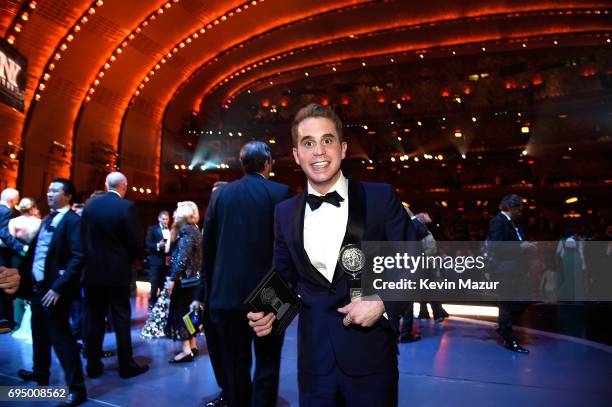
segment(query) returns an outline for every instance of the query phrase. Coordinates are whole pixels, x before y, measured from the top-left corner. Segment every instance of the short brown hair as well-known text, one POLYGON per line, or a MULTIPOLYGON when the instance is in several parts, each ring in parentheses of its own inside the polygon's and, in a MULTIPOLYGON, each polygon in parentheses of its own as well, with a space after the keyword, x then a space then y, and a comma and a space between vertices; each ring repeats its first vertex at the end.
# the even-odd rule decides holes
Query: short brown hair
POLYGON ((524 200, 525 199, 520 196, 516 194, 510 194, 503 197, 499 205, 500 210, 505 211, 511 210, 512 209, 517 208, 523 205, 524 200))
POLYGON ((343 125, 341 120, 332 108, 316 103, 311 103, 298 111, 295 116, 291 128, 292 144, 297 147, 298 137, 298 127, 301 122, 309 118, 319 117, 326 118, 332 121, 338 134, 339 140, 341 143, 343 140, 343 136, 342 129, 343 125))

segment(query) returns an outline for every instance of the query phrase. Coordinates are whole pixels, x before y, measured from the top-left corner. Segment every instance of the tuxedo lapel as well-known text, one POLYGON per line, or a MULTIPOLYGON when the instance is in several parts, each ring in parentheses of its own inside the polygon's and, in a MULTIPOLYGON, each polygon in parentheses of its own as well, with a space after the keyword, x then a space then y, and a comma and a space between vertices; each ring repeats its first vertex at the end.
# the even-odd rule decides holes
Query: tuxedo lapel
POLYGON ((304 222, 307 192, 305 191, 296 199, 296 203, 293 209, 292 220, 293 218, 292 229, 293 236, 292 240, 295 246, 294 249, 300 256, 305 269, 312 275, 314 279, 322 285, 328 287, 329 283, 325 277, 313 266, 305 249, 304 244, 304 222))
MULTIPOLYGON (((348 244, 360 244, 363 239, 365 229, 366 213, 366 208, 365 193, 362 183, 349 179, 348 190, 348 218, 346 230, 344 238, 343 237, 342 247, 348 244)), ((336 283, 342 276, 343 272, 339 264, 336 264, 332 285, 336 283)))
POLYGON ((70 209, 69 211, 65 213, 62 217, 60 221, 56 226, 54 231, 52 235, 52 238, 49 244, 48 255, 50 254, 61 234, 61 229, 66 221, 69 215, 70 209))

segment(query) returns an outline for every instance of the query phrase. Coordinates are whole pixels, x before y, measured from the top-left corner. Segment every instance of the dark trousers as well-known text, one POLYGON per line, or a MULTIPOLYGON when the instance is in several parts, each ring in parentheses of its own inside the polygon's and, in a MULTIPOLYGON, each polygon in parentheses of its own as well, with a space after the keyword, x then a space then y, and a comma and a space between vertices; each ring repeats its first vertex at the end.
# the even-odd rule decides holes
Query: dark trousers
POLYGON ((208 307, 206 306, 203 314, 204 332, 206 340, 207 349, 218 387, 221 388, 223 393, 224 386, 223 383, 225 377, 224 366, 225 366, 221 358, 220 339, 217 325, 211 319, 208 307))
POLYGON ((70 317, 70 321, 71 329, 73 336, 77 339, 83 339, 84 331, 83 327, 84 323, 83 311, 84 305, 82 300, 78 300, 71 303, 70 317))
POLYGON ((227 400, 230 407, 260 406, 264 407, 275 406, 278 392, 281 351, 284 335, 271 334, 264 337, 257 337, 249 326, 245 311, 220 311, 212 317, 217 323, 220 341, 221 358, 224 363, 225 378, 223 382, 224 396, 227 400), (251 381, 252 354, 251 346, 254 342, 256 364, 253 380, 251 381))
MULTIPOLYGON (((404 315, 403 313, 401 326, 399 330, 400 336, 402 338, 410 337, 412 334, 413 323, 414 317, 413 302, 410 302, 408 307, 404 315)), ((399 325, 399 318, 397 322, 399 325)))
POLYGON ((525 305, 523 302, 501 302, 498 304, 499 312, 498 322, 499 324, 499 334, 505 339, 509 340, 513 338, 513 324, 517 323, 520 318, 523 311, 524 311, 525 305))
MULTIPOLYGON (((430 302, 433 314, 433 320, 443 317, 447 317, 448 315, 442 306, 441 302, 430 302)), ((420 302, 419 318, 426 319, 430 319, 429 311, 427 307, 427 302, 420 302)))
POLYGON ((61 298, 54 306, 46 307, 42 306, 40 301, 44 293, 36 293, 32 299, 31 310, 32 314, 31 318, 33 346, 33 370, 36 377, 48 379, 51 365, 51 348, 52 346, 61 364, 65 374, 65 380, 71 392, 85 392, 82 364, 76 341, 72 335, 69 322, 70 308, 70 301, 61 298))
POLYGON ((161 265, 150 265, 150 280, 151 288, 149 302, 150 307, 155 304, 158 298, 158 291, 162 289, 164 284, 165 279, 167 274, 167 266, 163 264, 161 265))
POLYGON ((13 328, 14 324, 13 306, 12 299, 7 296, 0 295, 0 324, 9 328, 13 328))
MULTIPOLYGON (((319 376, 309 374, 298 369, 299 403, 300 407, 338 407, 381 406, 388 407, 397 406, 398 400, 398 371, 397 366, 373 375, 357 376, 346 375, 336 364, 329 374, 319 376)), ((308 355, 303 355, 302 357, 308 357, 308 355)))
POLYGON ((86 343, 86 355, 88 366, 94 369, 101 368, 102 347, 105 331, 105 317, 110 306, 117 345, 117 353, 120 372, 126 373, 136 365, 133 359, 131 336, 131 319, 130 286, 85 286, 85 308, 86 330, 84 339, 86 343))

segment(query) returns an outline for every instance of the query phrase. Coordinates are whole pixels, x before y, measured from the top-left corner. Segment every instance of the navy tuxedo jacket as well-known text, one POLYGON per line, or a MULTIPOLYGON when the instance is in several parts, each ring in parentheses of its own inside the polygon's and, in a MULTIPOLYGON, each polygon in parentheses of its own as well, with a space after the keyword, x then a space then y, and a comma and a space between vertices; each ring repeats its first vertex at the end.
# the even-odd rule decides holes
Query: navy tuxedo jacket
POLYGON ((158 224, 147 227, 147 232, 145 240, 145 246, 149 251, 149 264, 155 266, 165 265, 165 259, 171 252, 165 254, 165 247, 162 246, 161 249, 158 249, 157 245, 163 238, 161 227, 158 222, 158 224))
POLYGON ((9 208, 4 205, 0 205, 0 238, 7 247, 0 247, 0 265, 10 267, 13 253, 20 253, 23 249, 24 244, 18 239, 14 237, 9 233, 8 224, 11 218, 13 218, 16 213, 14 210, 9 208))
MULTIPOLYGON (((392 322, 404 312, 408 304, 400 302, 384 302, 389 319, 382 317, 374 326, 367 328, 355 326, 344 327, 342 323, 343 316, 336 309, 347 305, 349 296, 346 276, 337 265, 331 285, 311 263, 304 248, 303 236, 306 199, 307 191, 277 205, 275 217, 275 239, 273 265, 289 283, 295 287, 304 305, 299 317, 298 336, 298 369, 310 374, 321 375, 329 373, 336 362, 344 373, 355 376, 372 374, 397 366, 397 337, 392 322)), ((391 185, 360 182, 349 180, 348 218, 347 229, 343 244, 364 241, 413 241, 417 239, 415 227, 402 206, 391 185)))
MULTIPOLYGON (((496 271, 501 272, 509 272, 520 270, 521 266, 525 266, 525 254, 521 249, 519 244, 505 244, 496 242, 520 242, 515 226, 505 215, 500 212, 491 220, 489 225, 488 244, 491 256, 494 260, 494 266, 496 271)), ((517 226, 519 232, 524 241, 525 236, 522 229, 517 226)))
POLYGON ((268 180, 258 174, 248 174, 240 179, 223 186, 211 198, 204 223, 203 238, 203 263, 199 286, 194 297, 200 301, 206 301, 212 314, 222 310, 234 310, 249 311, 244 301, 272 266, 273 237, 273 218, 275 205, 289 196, 288 186, 268 180))
POLYGON ((85 206, 82 216, 82 239, 85 256, 85 264, 81 282, 86 285, 113 286, 130 286, 132 274, 132 264, 137 257, 142 254, 142 235, 141 235, 134 203, 120 197, 113 192, 109 192, 93 199, 85 206))
MULTIPOLYGON (((83 252, 80 237, 81 218, 70 209, 64 215, 54 231, 45 260, 45 278, 43 282, 45 288, 52 289, 66 299, 80 299, 80 280, 83 264, 83 252)), ((20 273, 22 278, 18 295, 27 298, 31 298, 31 289, 33 282, 32 272, 33 262, 39 235, 38 233, 31 243, 26 256, 20 266, 20 273)))

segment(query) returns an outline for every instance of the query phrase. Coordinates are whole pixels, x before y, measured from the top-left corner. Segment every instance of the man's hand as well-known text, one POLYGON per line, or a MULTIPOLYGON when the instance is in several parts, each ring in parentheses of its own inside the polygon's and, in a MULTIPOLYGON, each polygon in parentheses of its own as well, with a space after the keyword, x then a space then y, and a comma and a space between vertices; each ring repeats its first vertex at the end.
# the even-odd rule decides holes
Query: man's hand
POLYGON ((420 222, 424 224, 428 224, 432 222, 432 220, 428 213, 422 212, 415 215, 415 216, 420 222))
POLYGON ((363 299, 359 297, 352 299, 351 303, 343 307, 338 309, 338 313, 346 314, 343 322, 345 326, 352 324, 358 325, 364 327, 369 327, 373 325, 378 321, 385 311, 384 304, 377 295, 369 299, 363 299))
POLYGON ((196 312, 203 311, 204 309, 204 303, 199 301, 194 300, 190 305, 190 311, 192 312, 196 312))
POLYGON ((44 296, 41 301, 41 304, 46 307, 48 307, 56 304, 60 297, 60 294, 59 294, 54 291, 50 289, 44 296))
POLYGON ((14 294, 17 290, 19 286, 20 280, 20 276, 18 270, 13 268, 6 268, 0 266, 0 287, 6 294, 10 295, 14 294))
POLYGON ((262 337, 267 335, 271 333, 272 329, 272 324, 276 318, 273 313, 269 313, 265 316, 263 312, 254 313, 250 312, 246 315, 249 320, 249 326, 253 329, 255 333, 258 337, 262 337))

